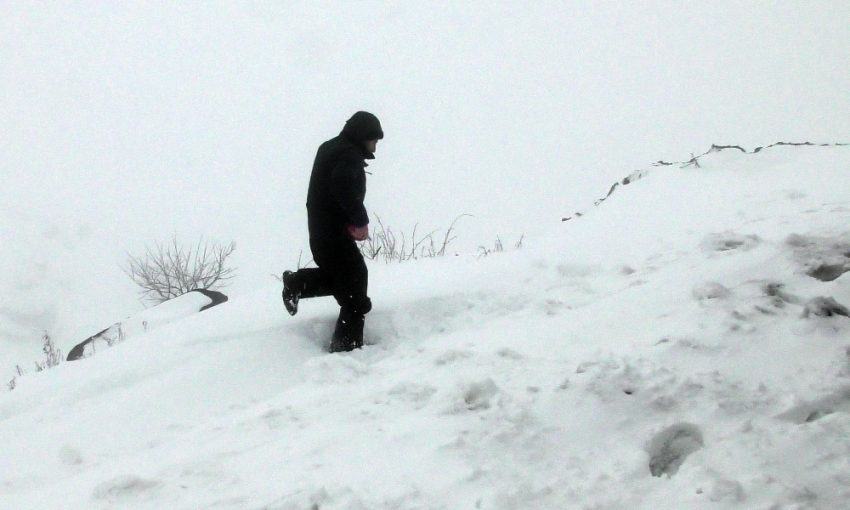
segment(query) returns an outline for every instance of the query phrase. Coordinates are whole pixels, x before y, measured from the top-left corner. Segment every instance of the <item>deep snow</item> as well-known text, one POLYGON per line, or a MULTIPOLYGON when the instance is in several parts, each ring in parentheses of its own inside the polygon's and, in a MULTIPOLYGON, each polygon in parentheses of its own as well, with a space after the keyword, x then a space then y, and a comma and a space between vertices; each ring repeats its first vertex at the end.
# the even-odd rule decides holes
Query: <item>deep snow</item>
POLYGON ((0 507, 36 509, 430 509, 677 508, 840 509, 850 498, 850 318, 803 313, 811 299, 825 296, 850 306, 850 275, 824 282, 806 275, 824 263, 850 268, 850 146, 830 147, 775 147, 752 155, 730 150, 708 154, 696 166, 654 166, 599 205, 514 249, 480 258, 468 256, 369 266, 374 310, 367 318, 368 346, 357 353, 328 355, 322 352, 336 316, 332 299, 304 301, 296 317, 285 314, 276 284, 134 337, 85 359, 21 378, 15 391, 0 393, 0 507))

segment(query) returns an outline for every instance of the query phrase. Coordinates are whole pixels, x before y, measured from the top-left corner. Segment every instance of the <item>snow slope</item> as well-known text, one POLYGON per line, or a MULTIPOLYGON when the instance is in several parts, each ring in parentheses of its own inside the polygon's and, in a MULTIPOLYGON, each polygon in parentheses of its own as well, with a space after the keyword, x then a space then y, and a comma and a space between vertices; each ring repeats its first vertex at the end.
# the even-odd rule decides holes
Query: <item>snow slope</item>
POLYGON ((365 109, 379 115, 386 135, 369 170, 367 209, 398 231, 443 229, 463 213, 451 251, 474 255, 480 244, 538 237, 626 173, 656 159, 681 159, 713 142, 755 146, 781 140, 846 141, 850 127, 850 24, 847 1, 750 0, 603 2, 598 0, 462 1, 351 0, 216 2, 89 2, 0 1, 0 247, 0 381, 12 375, 16 362, 28 369, 40 354, 40 339, 46 330, 64 352, 117 320, 142 311, 135 287, 119 266, 174 235, 188 244, 200 238, 238 244, 231 260, 239 275, 225 291, 232 297, 255 291, 308 251, 304 201, 316 147, 338 132, 353 112, 365 109))
POLYGON ((480 258, 458 257, 370 267, 374 310, 367 319, 367 336, 374 345, 346 355, 323 353, 336 313, 332 299, 305 301, 294 319, 284 312, 276 285, 232 299, 223 305, 134 337, 92 357, 21 378, 15 391, 0 393, 0 508, 53 509, 556 509, 712 508, 841 509, 850 496, 850 318, 821 315, 811 299, 824 296, 850 306, 850 274, 825 282, 806 275, 823 264, 850 269, 850 147, 836 147, 775 147, 752 155, 733 150, 709 153, 696 166, 655 167, 593 209, 517 249, 480 258))

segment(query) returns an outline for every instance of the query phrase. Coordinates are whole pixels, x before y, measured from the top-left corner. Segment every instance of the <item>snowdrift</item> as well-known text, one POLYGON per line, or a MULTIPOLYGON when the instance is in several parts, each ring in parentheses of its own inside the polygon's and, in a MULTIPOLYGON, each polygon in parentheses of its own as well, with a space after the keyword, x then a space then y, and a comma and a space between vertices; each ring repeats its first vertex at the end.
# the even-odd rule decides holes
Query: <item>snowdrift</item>
POLYGON ((124 319, 88 338, 71 349, 67 357, 67 361, 73 361, 92 356, 99 350, 110 347, 133 336, 150 331, 155 328, 211 308, 228 300, 227 296, 220 292, 203 289, 197 289, 157 305, 144 311, 124 319))
POLYGON ((333 300, 304 301, 296 318, 285 314, 276 285, 138 335, 98 355, 23 378, 15 391, 0 395, 0 507, 36 509, 461 509, 846 508, 850 493, 850 319, 838 313, 850 305, 850 147, 778 146, 752 153, 726 149, 702 156, 697 166, 655 166, 596 207, 517 250, 481 258, 454 258, 370 267, 374 310, 367 319, 368 347, 347 355, 323 353, 336 314, 333 300))

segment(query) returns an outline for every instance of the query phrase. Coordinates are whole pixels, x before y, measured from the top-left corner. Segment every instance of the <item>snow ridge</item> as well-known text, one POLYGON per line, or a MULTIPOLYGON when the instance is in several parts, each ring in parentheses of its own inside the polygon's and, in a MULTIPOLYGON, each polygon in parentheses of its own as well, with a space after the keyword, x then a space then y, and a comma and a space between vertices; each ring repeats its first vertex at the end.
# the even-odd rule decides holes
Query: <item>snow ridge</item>
MULTIPOLYGON (((674 162, 669 162, 660 160, 650 166, 655 167, 676 166, 680 168, 686 168, 690 166, 700 167, 699 160, 705 156, 716 152, 720 152, 726 150, 737 150, 745 154, 756 154, 765 149, 776 147, 839 147, 850 146, 850 143, 819 143, 819 144, 808 142, 777 142, 766 146, 760 146, 751 151, 748 150, 739 145, 724 145, 712 144, 708 150, 701 154, 696 156, 692 155, 691 159, 686 161, 674 162)), ((648 175, 649 170, 644 169, 642 170, 636 170, 620 181, 614 183, 610 188, 606 196, 594 201, 594 206, 598 206, 612 195, 617 188, 621 186, 625 186, 648 175)), ((580 217, 585 213, 577 212, 573 216, 565 217, 560 221, 567 221, 575 217, 580 217)))

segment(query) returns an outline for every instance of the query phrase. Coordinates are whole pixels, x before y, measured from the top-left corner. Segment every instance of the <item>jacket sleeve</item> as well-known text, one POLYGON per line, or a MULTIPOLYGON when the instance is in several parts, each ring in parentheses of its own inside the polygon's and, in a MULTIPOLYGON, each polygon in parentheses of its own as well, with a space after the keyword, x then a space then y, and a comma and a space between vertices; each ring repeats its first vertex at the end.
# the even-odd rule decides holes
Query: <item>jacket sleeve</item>
POLYGON ((364 205, 365 191, 365 175, 362 162, 354 160, 343 159, 335 167, 331 175, 331 190, 334 197, 348 216, 350 224, 356 227, 362 227, 369 224, 369 218, 364 205))

